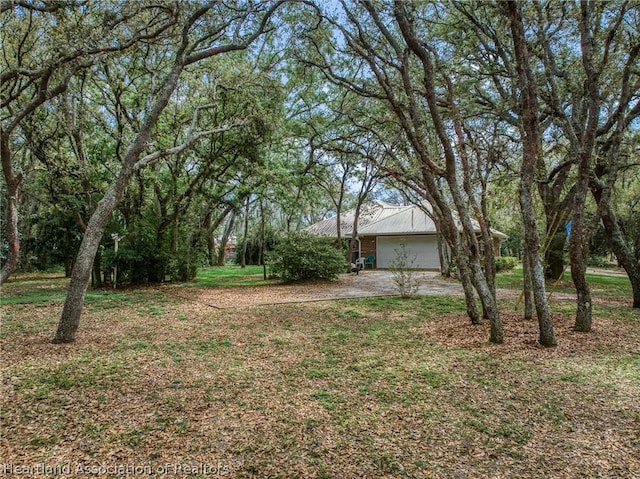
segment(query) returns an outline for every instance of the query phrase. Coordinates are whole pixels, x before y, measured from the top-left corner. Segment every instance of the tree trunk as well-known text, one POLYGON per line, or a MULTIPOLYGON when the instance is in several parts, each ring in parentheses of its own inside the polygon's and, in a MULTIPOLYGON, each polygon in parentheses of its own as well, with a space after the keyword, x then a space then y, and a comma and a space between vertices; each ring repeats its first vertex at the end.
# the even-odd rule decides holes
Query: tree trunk
POLYGON ((482 323, 481 319, 478 312, 474 291, 475 291, 468 265, 468 261, 464 254, 456 254, 456 260, 458 272, 465 296, 466 310, 468 317, 473 325, 478 325, 482 323))
POLYGON ((235 215, 232 213, 226 226, 220 243, 218 248, 217 261, 217 266, 225 266, 225 260, 226 248, 230 236, 232 231, 235 224, 235 215))
POLYGON ((576 190, 569 243, 569 254, 572 277, 576 291, 577 299, 577 305, 574 330, 582 332, 590 332, 592 328, 592 304, 589 284, 586 279, 587 259, 590 235, 587 230, 586 209, 586 196, 589 182, 590 166, 587 160, 583 159, 579 167, 579 176, 576 183, 576 190))
POLYGON ((7 260, 0 271, 0 284, 1 286, 16 269, 19 261, 20 245, 18 230, 18 209, 19 187, 22 180, 22 174, 15 175, 11 163, 11 155, 8 135, 1 131, 0 136, 0 147, 2 168, 7 190, 6 231, 6 240, 8 244, 7 260))
POLYGON ((480 296, 483 308, 483 316, 490 321, 490 342, 497 344, 502 344, 504 340, 503 335, 503 326, 499 316, 499 313, 495 296, 485 277, 479 258, 475 257, 471 262, 472 281, 476 290, 480 296))
MULTIPOLYGON (((633 308, 640 308, 640 261, 636 258, 626 243, 616 215, 610 203, 608 202, 603 202, 601 216, 606 239, 618 262, 625 270, 628 276, 632 286, 633 296, 633 308)), ((592 194, 598 203, 600 203, 603 186, 598 184, 598 182, 591 182, 591 188, 592 194)))
POLYGON ((99 288, 103 286, 101 274, 101 255, 99 251, 98 251, 94 259, 93 266, 92 279, 91 284, 93 288, 99 288))
MULTIPOLYGON (((479 247, 475 231, 468 212, 469 205, 464 201, 464 193, 458 181, 458 156, 454 151, 446 124, 439 111, 439 101, 434 81, 435 73, 433 62, 430 55, 424 44, 419 41, 412 27, 404 2, 396 1, 394 5, 394 14, 402 35, 411 51, 420 59, 422 67, 423 92, 438 140, 443 150, 446 167, 444 177, 446 181, 462 226, 464 238, 460 243, 462 249, 458 249, 459 253, 467 256, 469 261, 471 280, 483 304, 483 311, 487 316, 491 325, 491 331, 490 338, 491 342, 499 344, 503 342, 503 330, 494 294, 482 269, 479 247)), ((410 94, 411 87, 407 82, 407 71, 404 72, 405 91, 410 94)), ((419 124, 419 118, 414 120, 419 124)), ((472 203, 474 198, 468 198, 472 203)), ((478 221, 484 220, 479 217, 478 221)))
POLYGON ((84 303, 84 297, 89 283, 92 266, 106 226, 113 212, 135 172, 136 164, 149 141, 151 131, 167 104, 172 93, 175 89, 180 75, 184 66, 176 62, 173 69, 165 79, 157 98, 144 121, 140 131, 123 158, 123 165, 115 181, 111 184, 104 197, 100 200, 87 225, 76 259, 73 269, 66 299, 56 333, 53 340, 54 343, 69 343, 74 341, 84 303))
POLYGON ((563 227, 558 228, 554 231, 551 231, 548 225, 547 230, 548 234, 552 235, 548 241, 545 256, 546 265, 545 274, 546 279, 552 280, 556 280, 560 279, 565 269, 564 248, 566 241, 566 233, 563 227))
POLYGON ((208 234, 206 238, 207 247, 208 251, 207 250, 208 265, 213 267, 216 263, 215 246, 215 240, 213 236, 213 234, 208 234))
POLYGON ((621 266, 625 269, 632 286, 633 296, 633 308, 640 308, 640 262, 633 254, 625 242, 614 212, 610 205, 606 205, 606 213, 602 215, 605 231, 608 242, 621 266))
POLYGON ((442 276, 447 277, 451 277, 451 262, 448 249, 446 244, 443 239, 443 238, 438 226, 437 232, 438 232, 437 238, 438 252, 440 263, 440 272, 442 276))
POLYGON ((206 230, 206 239, 208 250, 209 266, 213 266, 217 265, 217 261, 216 248, 214 234, 215 232, 227 217, 227 216, 233 212, 233 205, 227 205, 220 215, 213 219, 211 214, 209 216, 208 223, 206 230))
POLYGON ((523 284, 524 306, 524 320, 533 320, 533 308, 534 306, 532 288, 532 275, 528 255, 524 253, 523 258, 523 284))
POLYGON ((247 253, 248 237, 249 223, 250 201, 250 197, 247 197, 246 202, 244 216, 243 241, 242 247, 241 262, 241 267, 245 269, 247 262, 246 257, 247 253))
MULTIPOLYGON (((69 343, 74 341, 76 332, 78 328, 83 307, 85 294, 88 286, 94 260, 103 235, 104 229, 118 201, 118 186, 122 184, 122 180, 127 176, 127 170, 123 169, 118 177, 119 181, 114 183, 99 203, 89 221, 75 261, 67 294, 62 313, 53 342, 58 343, 69 343)), ((120 193, 124 190, 123 186, 120 193)))
MULTIPOLYGON (((266 31, 268 21, 274 13, 285 2, 279 1, 273 3, 263 15, 254 32, 246 35, 241 43, 233 43, 197 50, 196 46, 202 42, 204 37, 190 44, 189 33, 192 26, 211 9, 211 5, 199 9, 186 20, 182 27, 182 40, 179 45, 171 69, 154 90, 154 95, 143 121, 135 138, 125 153, 119 174, 97 206, 88 223, 77 257, 63 310, 54 339, 55 344, 73 342, 80 320, 85 293, 88 286, 91 268, 105 228, 111 214, 117 205, 135 172, 161 157, 179 153, 191 145, 189 141, 200 136, 189 137, 193 131, 189 130, 186 142, 182 146, 168 149, 158 150, 141 159, 142 152, 151 144, 151 133, 177 86, 180 77, 185 67, 211 57, 233 51, 244 50, 266 31), (191 49, 192 55, 185 55, 191 49)), ((197 113, 192 126, 196 126, 197 113)))
POLYGON ((537 231, 536 212, 534 206, 532 191, 535 181, 535 170, 540 140, 537 99, 537 93, 533 76, 529 63, 529 55, 525 40, 524 29, 518 3, 506 2, 502 5, 509 20, 516 61, 516 68, 520 90, 520 102, 523 155, 521 169, 521 178, 519 188, 519 199, 524 229, 525 249, 524 253, 531 268, 531 282, 539 325, 539 342, 544 346, 549 347, 556 346, 556 342, 545 290, 544 269, 540 254, 540 239, 537 231))

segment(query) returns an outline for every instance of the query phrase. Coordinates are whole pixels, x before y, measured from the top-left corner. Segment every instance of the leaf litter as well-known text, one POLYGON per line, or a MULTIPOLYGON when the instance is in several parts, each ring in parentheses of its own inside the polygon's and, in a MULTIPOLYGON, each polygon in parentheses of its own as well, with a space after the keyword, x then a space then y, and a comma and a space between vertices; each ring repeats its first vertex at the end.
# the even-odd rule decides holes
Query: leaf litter
MULTIPOLYGON (((499 346, 488 344, 488 325, 471 326, 463 313, 446 313, 428 317, 418 299, 401 311, 360 301, 300 303, 221 309, 207 307, 209 294, 241 306, 249 306, 245 289, 132 291, 137 300, 106 306, 100 303, 87 306, 75 345, 49 344, 62 305, 2 305, 2 405, 0 446, 5 465, 105 465, 94 477, 118 477, 114 466, 137 465, 142 473, 138 477, 204 477, 214 469, 230 477, 381 477, 451 478, 466 477, 508 478, 640 477, 640 322, 614 297, 599 302, 615 314, 596 317, 594 333, 574 333, 570 314, 553 314, 559 346, 548 350, 538 346, 536 322, 525 321, 502 300, 506 343, 499 346)), ((270 287, 259 293, 276 300, 283 290, 270 287)), ((57 477, 80 477, 73 468, 57 477)), ((312 284, 304 289, 323 288, 312 284)))

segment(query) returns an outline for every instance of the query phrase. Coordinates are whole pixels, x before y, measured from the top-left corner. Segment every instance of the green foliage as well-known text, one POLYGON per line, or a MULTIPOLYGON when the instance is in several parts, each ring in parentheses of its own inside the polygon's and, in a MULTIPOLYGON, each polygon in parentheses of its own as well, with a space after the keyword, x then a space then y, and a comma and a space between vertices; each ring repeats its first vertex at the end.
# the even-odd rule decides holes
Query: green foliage
POLYGON ((347 266, 344 252, 336 248, 334 243, 331 239, 314 236, 304 232, 293 232, 278 243, 268 257, 268 261, 271 265, 273 274, 279 277, 284 281, 289 282, 320 279, 332 280, 337 279, 338 275, 346 270, 347 266))
POLYGON ((500 256, 495 258, 496 272, 511 271, 516 267, 519 262, 517 258, 508 256, 500 256))
POLYGON ((68 273, 82 238, 82 234, 73 216, 73 212, 62 205, 54 205, 43 209, 37 214, 31 216, 32 226, 29 237, 24 239, 22 245, 23 252, 20 266, 22 271, 48 271, 64 265, 68 273))
POLYGON ((523 242, 523 237, 522 232, 520 226, 512 228, 504 228, 500 230, 504 232, 508 235, 508 238, 501 243, 500 251, 502 255, 507 256, 516 256, 521 257, 523 250, 522 246, 523 242))
MULTIPOLYGON (((263 240, 260 225, 256 225, 249 232, 247 240, 246 263, 248 265, 261 265, 261 255, 273 249, 277 241, 278 233, 272 225, 265 225, 264 239, 263 240)), ((236 263, 241 265, 243 252, 241 247, 244 243, 244 239, 242 236, 237 240, 236 259, 236 263)))
MULTIPOLYGON (((602 257, 610 253, 610 248, 608 244, 605 235, 604 228, 601 223, 591 237, 589 243, 589 250, 590 256, 598 257, 602 257)), ((593 266, 598 266, 594 264, 593 266)), ((588 259, 591 261, 591 258, 588 259)))
POLYGON ((101 258, 101 266, 104 271, 113 271, 116 266, 118 271, 117 284, 139 284, 161 282, 166 276, 170 276, 172 281, 189 281, 195 278, 198 268, 203 262, 203 253, 196 247, 192 247, 188 228, 176 228, 163 234, 158 234, 158 228, 159 220, 151 208, 145 206, 142 212, 130 222, 127 229, 123 229, 113 224, 103 238, 104 251, 101 258), (111 235, 112 231, 118 233, 122 239, 116 255, 111 235))
POLYGON ((587 265, 593 267, 600 267, 604 268, 616 265, 606 258, 606 257, 594 254, 590 254, 587 260, 587 265))

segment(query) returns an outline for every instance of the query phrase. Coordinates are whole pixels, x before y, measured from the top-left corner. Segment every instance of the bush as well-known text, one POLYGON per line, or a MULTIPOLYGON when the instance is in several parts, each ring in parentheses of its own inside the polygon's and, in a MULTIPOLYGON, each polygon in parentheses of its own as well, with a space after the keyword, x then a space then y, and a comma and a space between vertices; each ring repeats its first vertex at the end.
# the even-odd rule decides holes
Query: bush
POLYGON ((587 266, 592 267, 597 267, 604 268, 608 267, 615 266, 615 263, 610 262, 606 257, 597 255, 589 255, 587 262, 587 266))
POLYGON ((391 269, 394 283, 401 297, 405 298, 413 296, 416 294, 420 286, 420 279, 416 276, 416 272, 412 269, 415 261, 415 254, 411 259, 407 251, 405 243, 401 241, 400 247, 394 250, 396 254, 395 258, 391 263, 391 269))
POLYGON ((501 256, 499 257, 495 257, 496 272, 509 271, 513 269, 518 263, 518 259, 514 257, 506 256, 501 256))
POLYGON ((332 280, 337 279, 338 275, 347 270, 347 264, 344 252, 336 247, 331 239, 318 237, 302 232, 293 232, 279 242, 269 254, 267 261, 270 265, 273 274, 286 282, 305 280, 323 279, 332 280))

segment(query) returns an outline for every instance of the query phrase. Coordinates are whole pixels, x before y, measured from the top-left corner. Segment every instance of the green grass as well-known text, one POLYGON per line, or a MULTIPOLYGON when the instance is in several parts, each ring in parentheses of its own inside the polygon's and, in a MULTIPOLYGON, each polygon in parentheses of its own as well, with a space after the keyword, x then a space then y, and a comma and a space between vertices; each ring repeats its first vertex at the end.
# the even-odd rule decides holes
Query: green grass
MULTIPOLYGON (((0 297, 0 305, 62 303, 66 297, 66 290, 69 279, 59 274, 44 274, 40 275, 21 275, 4 285, 0 297)), ((269 284, 277 281, 263 279, 263 266, 250 265, 245 268, 235 265, 229 265, 222 267, 210 267, 200 269, 194 282, 186 283, 185 286, 213 287, 236 286, 252 286, 269 284)), ((85 304, 94 304, 103 303, 100 307, 107 308, 111 307, 116 308, 119 302, 129 301, 129 294, 116 290, 106 290, 88 291, 85 297, 85 304)), ((165 314, 160 309, 151 314, 165 314)))
POLYGON ((58 400, 63 397, 62 391, 73 391, 80 392, 87 388, 108 389, 126 384, 126 381, 131 379, 133 365, 129 364, 127 357, 120 356, 115 354, 108 357, 101 356, 94 358, 89 354, 80 354, 58 364, 26 364, 24 369, 19 372, 21 380, 17 387, 24 395, 38 400, 51 399, 58 400))
MULTIPOLYGON (((587 273, 586 277, 593 293, 609 296, 630 296, 632 292, 630 280, 625 276, 619 276, 600 274, 587 273)), ((496 285, 498 288, 511 289, 522 289, 523 285, 522 267, 518 266, 512 271, 497 274, 496 279, 496 285)), ((555 292, 570 293, 574 292, 570 270, 564 272, 562 279, 558 283, 551 281, 547 281, 547 292, 555 292)))
POLYGON ((274 281, 272 280, 264 281, 263 267, 258 265, 249 265, 243 268, 237 265, 228 265, 221 267, 211 267, 203 268, 199 270, 195 280, 191 285, 203 287, 240 286, 250 286, 261 285, 274 281))
POLYGON ((40 290, 21 292, 9 292, 5 290, 0 297, 0 305, 21 304, 32 304, 55 303, 59 303, 64 301, 66 297, 66 291, 44 290, 40 290))
MULTIPOLYGON (((66 298, 66 290, 51 290, 43 289, 41 290, 13 291, 3 291, 0 297, 0 305, 62 303, 66 298)), ((111 307, 116 308, 123 302, 127 303, 130 299, 128 294, 115 291, 91 291, 86 293, 85 298, 85 304, 93 304, 106 309, 111 307)))

